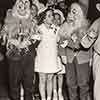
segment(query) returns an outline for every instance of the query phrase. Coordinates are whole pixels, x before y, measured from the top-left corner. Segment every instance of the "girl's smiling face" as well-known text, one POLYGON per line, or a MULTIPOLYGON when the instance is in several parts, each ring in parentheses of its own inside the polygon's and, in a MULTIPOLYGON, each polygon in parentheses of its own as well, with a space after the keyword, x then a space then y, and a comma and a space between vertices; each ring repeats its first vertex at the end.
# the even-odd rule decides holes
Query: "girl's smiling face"
POLYGON ((31 9, 31 13, 33 17, 37 16, 38 12, 38 9, 36 5, 32 5, 31 9))
POLYGON ((57 13, 55 13, 54 16, 55 19, 54 20, 55 24, 59 26, 60 24, 61 26, 61 16, 57 13))
POLYGON ((52 24, 54 20, 54 15, 52 10, 48 10, 46 13, 46 15, 44 21, 49 24, 52 24))

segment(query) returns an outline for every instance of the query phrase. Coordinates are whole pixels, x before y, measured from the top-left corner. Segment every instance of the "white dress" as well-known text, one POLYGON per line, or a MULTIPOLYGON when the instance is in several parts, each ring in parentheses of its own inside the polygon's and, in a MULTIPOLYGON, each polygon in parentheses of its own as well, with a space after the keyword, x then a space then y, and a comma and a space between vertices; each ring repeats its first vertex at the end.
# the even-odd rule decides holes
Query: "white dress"
POLYGON ((58 31, 57 27, 56 27, 52 25, 53 26, 49 29, 48 30, 44 24, 43 24, 39 26, 39 29, 42 33, 42 39, 37 49, 37 55, 35 61, 35 70, 36 72, 47 73, 55 73, 60 71, 61 69, 62 68, 58 66, 57 55, 57 35, 58 31))

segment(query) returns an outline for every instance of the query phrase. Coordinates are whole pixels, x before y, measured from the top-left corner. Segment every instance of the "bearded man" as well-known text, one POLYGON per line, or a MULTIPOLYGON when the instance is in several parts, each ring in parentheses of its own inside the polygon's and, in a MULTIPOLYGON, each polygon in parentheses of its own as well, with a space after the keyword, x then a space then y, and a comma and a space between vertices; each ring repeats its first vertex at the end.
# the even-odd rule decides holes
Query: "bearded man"
POLYGON ((34 43, 34 39, 33 39, 35 31, 33 27, 33 23, 32 23, 30 7, 31 7, 31 1, 27 0, 17 0, 15 4, 12 9, 9 9, 6 16, 5 21, 3 28, 1 32, 1 37, 3 38, 3 42, 2 44, 6 45, 7 49, 7 53, 6 54, 8 58, 9 62, 9 84, 10 92, 9 90, 10 98, 12 100, 20 100, 20 85, 22 84, 24 91, 24 100, 33 100, 33 78, 34 70, 33 66, 34 64, 35 50, 34 43))

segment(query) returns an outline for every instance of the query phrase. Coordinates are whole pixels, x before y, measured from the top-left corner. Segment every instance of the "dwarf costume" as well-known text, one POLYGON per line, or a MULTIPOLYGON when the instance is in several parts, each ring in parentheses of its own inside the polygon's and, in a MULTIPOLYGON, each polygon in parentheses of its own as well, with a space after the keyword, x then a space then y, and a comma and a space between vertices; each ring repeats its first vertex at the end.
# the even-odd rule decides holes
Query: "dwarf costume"
MULTIPOLYGON (((93 55, 93 71, 94 85, 94 100, 100 100, 100 76, 99 78, 100 72, 100 18, 98 18, 91 26, 87 32, 87 34, 82 38, 81 45, 85 48, 90 48, 92 45, 94 50, 93 55)), ((96 6, 99 11, 100 11, 100 5, 99 2, 96 6)))
POLYGON ((34 68, 35 50, 34 43, 34 39, 32 39, 35 31, 34 30, 30 16, 30 6, 29 0, 17 0, 13 8, 13 9, 8 10, 7 13, 5 20, 5 22, 3 28, 1 32, 1 38, 2 36, 4 41, 3 44, 6 44, 7 49, 7 53, 6 54, 8 58, 9 64, 9 86, 10 90, 9 91, 10 99, 13 100, 20 100, 20 88, 21 84, 22 84, 24 91, 24 100, 33 100, 33 82, 34 68), (18 13, 17 12, 21 10, 21 12, 25 10, 26 10, 23 14, 25 14, 25 16, 18 13), (28 7, 28 10, 25 9, 28 7), (28 6, 26 6, 27 4, 28 6), (24 10, 22 10, 23 8, 24 10))
POLYGON ((81 17, 82 16, 84 15, 82 13, 84 12, 80 4, 76 3, 73 3, 71 7, 71 11, 68 13, 68 17, 66 22, 62 25, 62 27, 60 31, 62 39, 61 40, 63 45, 64 41, 66 41, 65 52, 66 57, 67 61, 67 64, 65 70, 66 68, 66 83, 68 88, 69 98, 71 100, 78 100, 80 97, 80 100, 90 100, 89 91, 89 78, 90 72, 89 61, 91 56, 91 52, 90 50, 86 50, 80 47, 80 39, 86 34, 84 34, 88 28, 89 23, 88 22, 84 17, 81 17), (79 19, 76 21, 76 23, 74 18, 75 18, 79 19), (71 22, 72 20, 74 24, 70 24, 71 22), (78 88, 79 86, 79 93, 77 92, 78 88), (75 13, 74 11, 72 10, 75 10, 75 13), (74 12, 74 14, 72 13, 74 12), (80 19, 79 18, 80 15, 80 19), (64 37, 63 35, 64 33, 64 37))

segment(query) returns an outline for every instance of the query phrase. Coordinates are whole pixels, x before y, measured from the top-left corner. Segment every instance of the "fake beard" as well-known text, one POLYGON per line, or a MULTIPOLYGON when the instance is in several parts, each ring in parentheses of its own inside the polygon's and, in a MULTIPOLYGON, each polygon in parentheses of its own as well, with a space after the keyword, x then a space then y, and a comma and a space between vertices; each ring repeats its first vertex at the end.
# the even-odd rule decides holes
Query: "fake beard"
POLYGON ((12 15, 19 18, 20 19, 28 19, 30 16, 30 10, 28 9, 26 10, 26 14, 23 16, 18 13, 16 6, 13 8, 13 10, 12 15))
MULTIPOLYGON (((80 28, 88 26, 89 24, 87 19, 83 18, 73 21, 73 24, 69 27, 72 27, 73 31, 72 29, 72 33, 77 30, 80 30, 80 28)), ((83 29, 84 29, 85 28, 83 28, 83 29)))
POLYGON ((69 25, 69 23, 66 23, 63 28, 67 29, 63 32, 61 32, 60 36, 62 40, 60 40, 60 41, 62 45, 64 43, 64 47, 65 45, 65 48, 68 43, 71 44, 70 47, 71 48, 77 48, 75 49, 79 48, 79 44, 81 39, 85 34, 89 24, 88 21, 89 20, 83 19, 82 20, 76 21, 77 22, 73 25, 69 25), (67 42, 65 41, 67 40, 67 42), (65 44, 64 41, 65 42, 66 42, 65 44))

